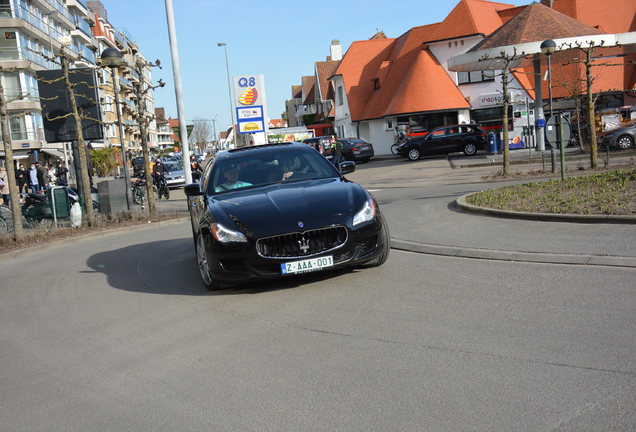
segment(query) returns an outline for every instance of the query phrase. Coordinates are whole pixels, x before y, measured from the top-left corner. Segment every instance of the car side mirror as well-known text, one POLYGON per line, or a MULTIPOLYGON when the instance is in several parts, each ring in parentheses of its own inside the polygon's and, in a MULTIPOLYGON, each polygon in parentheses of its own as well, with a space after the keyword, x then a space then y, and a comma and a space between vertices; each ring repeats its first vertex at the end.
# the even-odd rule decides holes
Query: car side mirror
POLYGON ((203 195, 203 192, 201 191, 201 187, 199 183, 194 183, 186 185, 185 185, 183 190, 186 196, 199 196, 203 195))
POLYGON ((348 174, 354 172, 356 168, 356 166, 355 162, 351 161, 340 162, 340 170, 341 174, 348 174))

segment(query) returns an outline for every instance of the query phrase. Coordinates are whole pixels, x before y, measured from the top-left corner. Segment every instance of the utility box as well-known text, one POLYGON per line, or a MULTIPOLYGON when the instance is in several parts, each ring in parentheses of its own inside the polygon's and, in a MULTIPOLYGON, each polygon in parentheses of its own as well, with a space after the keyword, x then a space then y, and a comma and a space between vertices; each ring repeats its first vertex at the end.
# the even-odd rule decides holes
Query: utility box
POLYGON ((113 215, 121 211, 127 210, 126 191, 126 180, 123 178, 104 181, 97 183, 100 212, 104 214, 109 214, 113 215))
POLYGON ((68 188, 63 186, 57 186, 49 188, 46 192, 47 197, 51 205, 53 214, 55 218, 69 218, 71 205, 68 188))

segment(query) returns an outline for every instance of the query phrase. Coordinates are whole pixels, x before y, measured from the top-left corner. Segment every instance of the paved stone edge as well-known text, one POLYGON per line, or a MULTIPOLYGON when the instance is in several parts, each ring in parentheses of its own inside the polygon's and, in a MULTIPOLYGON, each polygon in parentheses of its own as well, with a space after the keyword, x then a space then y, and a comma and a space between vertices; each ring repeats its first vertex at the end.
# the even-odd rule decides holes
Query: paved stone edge
POLYGON ((406 240, 402 240, 391 238, 391 248, 393 249, 425 254, 466 258, 496 260, 516 262, 555 264, 582 265, 608 266, 636 268, 636 257, 603 256, 566 254, 538 253, 476 249, 420 243, 406 240))
POLYGON ((473 194, 466 194, 456 199, 455 204, 456 208, 465 212, 503 218, 520 219, 539 221, 559 222, 582 223, 630 224, 636 224, 636 217, 632 216, 616 215, 584 215, 562 214, 536 213, 493 209, 474 205, 468 203, 466 198, 473 194))

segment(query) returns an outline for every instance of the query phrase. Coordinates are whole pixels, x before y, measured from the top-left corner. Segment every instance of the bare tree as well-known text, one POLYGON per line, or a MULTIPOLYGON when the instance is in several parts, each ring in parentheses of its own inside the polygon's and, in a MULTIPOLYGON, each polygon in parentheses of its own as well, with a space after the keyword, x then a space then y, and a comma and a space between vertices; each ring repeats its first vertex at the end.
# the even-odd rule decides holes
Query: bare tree
POLYGON ((127 65, 138 74, 140 80, 133 80, 131 84, 137 101, 135 106, 129 110, 139 129, 140 134, 142 151, 144 162, 144 169, 147 192, 149 212, 153 218, 156 214, 156 210, 155 197, 153 191, 152 173, 150 171, 150 156, 148 144, 148 129, 149 125, 154 119, 154 114, 149 114, 146 101, 150 91, 165 85, 160 79, 156 85, 153 85, 144 78, 144 72, 147 68, 154 67, 161 67, 159 59, 152 63, 139 56, 135 56, 133 64, 127 65))
MULTIPOLYGON (((50 84, 61 80, 64 84, 66 88, 70 105, 70 110, 67 114, 55 117, 46 117, 50 121, 60 120, 69 117, 73 117, 78 145, 79 160, 78 160, 81 182, 81 188, 80 193, 84 199, 84 207, 86 220, 89 225, 94 225, 95 221, 95 215, 92 204, 89 172, 87 158, 87 147, 84 140, 82 124, 82 120, 90 120, 102 123, 99 119, 94 119, 84 113, 82 109, 78 108, 77 98, 84 99, 90 99, 89 96, 82 94, 76 94, 75 89, 80 83, 71 82, 70 75, 79 72, 70 69, 69 64, 76 61, 80 60, 80 57, 75 57, 62 46, 59 54, 54 57, 48 57, 39 52, 39 54, 61 66, 62 75, 60 79, 48 80, 39 78, 39 81, 50 84)), ((81 84, 91 87, 88 83, 82 82, 81 84)), ((98 101, 89 100, 97 105, 98 101)))
POLYGON ((490 60, 494 59, 498 61, 498 65, 497 69, 501 72, 497 76, 501 76, 502 91, 501 89, 502 97, 503 115, 502 119, 503 145, 503 158, 502 173, 504 176, 509 174, 510 169, 510 165, 508 123, 508 109, 511 104, 509 89, 513 89, 509 85, 511 81, 510 74, 513 71, 509 68, 513 63, 524 57, 525 53, 517 54, 516 47, 511 54, 507 54, 505 51, 501 51, 499 56, 492 57, 487 54, 478 60, 481 61, 490 60))
POLYGON ((202 152, 204 151, 206 144, 210 139, 213 133, 213 128, 212 121, 208 119, 204 119, 197 117, 193 121, 194 127, 189 137, 198 149, 202 152))
MULTIPOLYGON (((17 183, 15 175, 15 168, 13 164, 13 156, 12 141, 10 135, 10 130, 9 119, 16 116, 11 116, 8 111, 7 104, 15 100, 23 99, 28 95, 20 95, 15 98, 8 100, 6 99, 1 79, 0 82, 0 120, 2 128, 2 138, 5 154, 5 159, 9 164, 7 168, 7 175, 10 197, 10 202, 14 229, 13 234, 14 240, 18 241, 23 237, 24 233, 22 223, 22 217, 20 209, 17 183)), ((15 68, 5 69, 0 66, 0 72, 6 72, 15 73, 15 68)), ((17 116, 23 116, 26 114, 22 113, 17 116)))

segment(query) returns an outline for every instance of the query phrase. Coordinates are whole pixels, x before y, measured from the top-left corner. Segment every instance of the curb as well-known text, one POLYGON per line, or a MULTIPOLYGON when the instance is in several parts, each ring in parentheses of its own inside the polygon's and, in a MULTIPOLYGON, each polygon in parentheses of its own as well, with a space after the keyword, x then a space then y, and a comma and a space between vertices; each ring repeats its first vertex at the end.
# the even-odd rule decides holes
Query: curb
POLYGON ((563 214, 538 213, 501 210, 477 206, 470 204, 465 199, 472 194, 467 194, 458 198, 455 202, 455 207, 460 210, 470 213, 502 218, 519 219, 538 221, 584 223, 624 224, 636 224, 636 216, 612 215, 585 215, 563 214))
POLYGON ((580 265, 609 266, 617 267, 636 268, 636 257, 603 256, 541 253, 488 250, 426 244, 406 240, 402 240, 391 238, 391 248, 410 252, 451 257, 508 261, 513 262, 555 264, 580 265))

